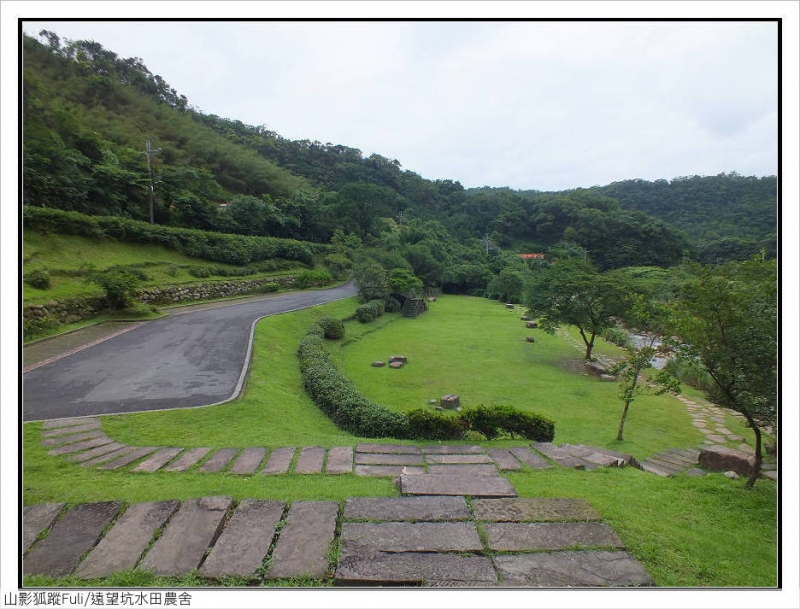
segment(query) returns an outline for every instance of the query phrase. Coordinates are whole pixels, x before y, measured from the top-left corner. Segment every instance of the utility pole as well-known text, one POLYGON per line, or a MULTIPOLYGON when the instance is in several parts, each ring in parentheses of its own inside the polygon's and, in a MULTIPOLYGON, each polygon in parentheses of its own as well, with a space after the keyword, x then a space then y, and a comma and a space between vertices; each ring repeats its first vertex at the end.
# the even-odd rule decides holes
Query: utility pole
POLYGON ((482 240, 485 246, 485 253, 488 257, 489 252, 489 249, 490 241, 488 233, 486 234, 485 234, 482 240))
POLYGON ((151 140, 146 140, 146 152, 148 171, 150 182, 149 201, 150 223, 154 225, 154 187, 152 169, 151 156, 156 153, 161 151, 161 148, 153 149, 151 147, 151 140))

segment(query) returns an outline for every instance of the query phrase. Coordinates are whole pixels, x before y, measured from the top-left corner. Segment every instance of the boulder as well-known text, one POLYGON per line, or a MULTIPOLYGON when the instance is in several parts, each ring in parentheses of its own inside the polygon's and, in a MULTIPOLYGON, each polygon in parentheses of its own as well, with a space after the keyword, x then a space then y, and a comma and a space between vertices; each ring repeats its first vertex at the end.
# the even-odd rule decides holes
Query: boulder
POLYGON ((526 337, 526 341, 530 343, 534 343, 535 341, 535 337, 530 335, 526 337))
POLYGON ((446 409, 456 409, 460 407, 460 399, 458 395, 447 394, 441 398, 440 402, 442 407, 446 409))
POLYGON ((405 364, 401 361, 391 361, 389 365, 391 368, 396 369, 402 368, 405 364))
POLYGON ((606 374, 600 374, 600 379, 604 381, 616 381, 616 377, 612 375, 606 374))
POLYGON ((539 328, 538 327, 538 323, 534 321, 527 321, 526 324, 526 328, 531 329, 539 328))
POLYGON ((507 304, 505 305, 507 309, 512 310, 515 308, 514 304, 509 303, 505 303, 507 304))
POLYGON ((436 298, 434 297, 429 297, 428 300, 428 302, 436 302, 436 298))
POLYGON ((371 367, 383 367, 385 366, 385 362, 383 361, 373 361, 371 365, 373 366, 371 367))
POLYGON ((733 471, 742 476, 749 476, 752 472, 755 462, 755 455, 718 445, 712 445, 704 448, 700 451, 698 459, 700 466, 709 471, 722 472, 733 471))
POLYGON ((400 362, 404 364, 407 363, 407 357, 403 355, 392 355, 394 356, 390 356, 389 360, 390 364, 396 362, 400 362))
POLYGON ((523 321, 530 321, 530 318, 527 316, 521 316, 520 320, 521 319, 523 321))
POLYGON ((602 375, 608 375, 608 370, 598 363, 590 361, 585 363, 585 365, 588 373, 594 376, 598 377, 602 377, 602 375))
POLYGON ((429 400, 429 404, 436 405, 434 404, 438 404, 438 400, 436 398, 432 398, 429 400))

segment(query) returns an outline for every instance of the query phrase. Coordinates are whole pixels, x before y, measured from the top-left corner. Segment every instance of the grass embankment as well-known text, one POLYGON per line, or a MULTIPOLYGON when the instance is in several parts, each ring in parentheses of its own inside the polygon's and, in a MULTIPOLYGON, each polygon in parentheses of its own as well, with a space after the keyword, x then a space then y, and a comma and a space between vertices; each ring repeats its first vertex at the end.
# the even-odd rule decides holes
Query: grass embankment
MULTIPOLYGON (((664 448, 696 446, 702 439, 691 425, 684 406, 673 397, 644 397, 634 404, 626 426, 626 442, 613 442, 621 410, 615 385, 572 373, 581 354, 568 339, 536 333, 537 343, 525 343, 526 330, 517 315, 496 304, 482 299, 444 297, 416 321, 388 315, 371 324, 348 324, 347 347, 332 346, 346 372, 367 396, 387 406, 403 410, 427 404, 428 399, 449 392, 459 393, 464 403, 503 402, 549 415, 556 421, 556 441, 615 447, 642 457, 664 448), (370 362, 398 353, 409 356, 409 366, 399 370, 370 368, 370 362)), ((764 479, 748 490, 742 480, 732 481, 717 473, 694 479, 683 475, 666 479, 631 468, 588 471, 553 469, 506 474, 521 496, 584 497, 594 506, 660 586, 775 586, 777 582, 777 496, 775 484, 764 479)), ((102 417, 104 429, 111 437, 128 444, 225 447, 264 446, 353 445, 362 440, 340 431, 324 417, 302 390, 296 355, 297 344, 313 320, 322 315, 349 316, 355 309, 354 298, 302 311, 268 318, 257 326, 252 369, 244 398, 216 407, 102 417)), ((142 474, 89 470, 48 455, 39 444, 41 423, 24 425, 24 503, 29 504, 57 501, 72 503, 117 499, 129 502, 226 494, 238 499, 249 497, 285 500, 320 499, 340 501, 353 496, 390 496, 398 494, 390 480, 344 476, 235 476, 227 474, 142 474)), ((200 585, 196 578, 187 577, 169 585, 200 585)), ((521 442, 504 440, 485 445, 498 446, 521 442)), ((48 585, 63 585, 72 580, 49 580, 48 585)), ((738 430, 730 416, 727 428, 738 430)), ((611 344, 601 348, 612 355, 611 344)))
POLYGON ((47 270, 50 274, 51 287, 44 290, 23 284, 23 304, 39 304, 81 297, 102 296, 101 287, 86 281, 86 271, 91 267, 101 270, 114 266, 122 266, 136 269, 145 275, 146 279, 141 282, 141 287, 190 284, 210 281, 232 279, 253 279, 290 273, 307 267, 296 261, 276 259, 239 266, 224 264, 190 257, 157 245, 121 243, 111 239, 101 239, 59 234, 44 235, 34 231, 23 231, 23 276, 36 269, 47 270), (200 269, 210 271, 208 277, 196 277, 190 271, 200 269), (251 270, 252 274, 240 275, 251 270))

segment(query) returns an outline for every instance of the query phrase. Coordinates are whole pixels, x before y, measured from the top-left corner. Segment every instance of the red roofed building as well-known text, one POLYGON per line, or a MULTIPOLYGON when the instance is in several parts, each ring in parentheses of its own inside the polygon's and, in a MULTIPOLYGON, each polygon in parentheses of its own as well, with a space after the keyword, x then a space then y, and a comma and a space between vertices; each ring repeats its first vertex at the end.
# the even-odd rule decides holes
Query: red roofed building
POLYGON ((545 259, 545 254, 541 253, 523 253, 525 254, 520 254, 520 256, 523 260, 540 259, 545 259))

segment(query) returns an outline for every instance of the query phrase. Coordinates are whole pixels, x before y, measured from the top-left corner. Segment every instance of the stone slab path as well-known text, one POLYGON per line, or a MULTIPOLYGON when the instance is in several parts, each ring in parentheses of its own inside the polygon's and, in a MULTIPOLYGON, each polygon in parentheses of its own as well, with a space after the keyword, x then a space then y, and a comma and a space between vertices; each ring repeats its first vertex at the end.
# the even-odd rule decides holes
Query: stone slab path
POLYGON ((472 499, 462 496, 357 497, 341 502, 323 501, 295 501, 291 503, 260 499, 245 499, 237 504, 230 497, 219 496, 194 499, 138 503, 125 506, 120 502, 84 504, 65 510, 63 504, 29 506, 24 509, 23 573, 96 579, 124 570, 148 570, 160 575, 183 576, 194 572, 212 582, 229 576, 254 583, 271 579, 311 578, 336 585, 462 586, 489 587, 653 586, 653 580, 585 499, 537 498, 472 499))

